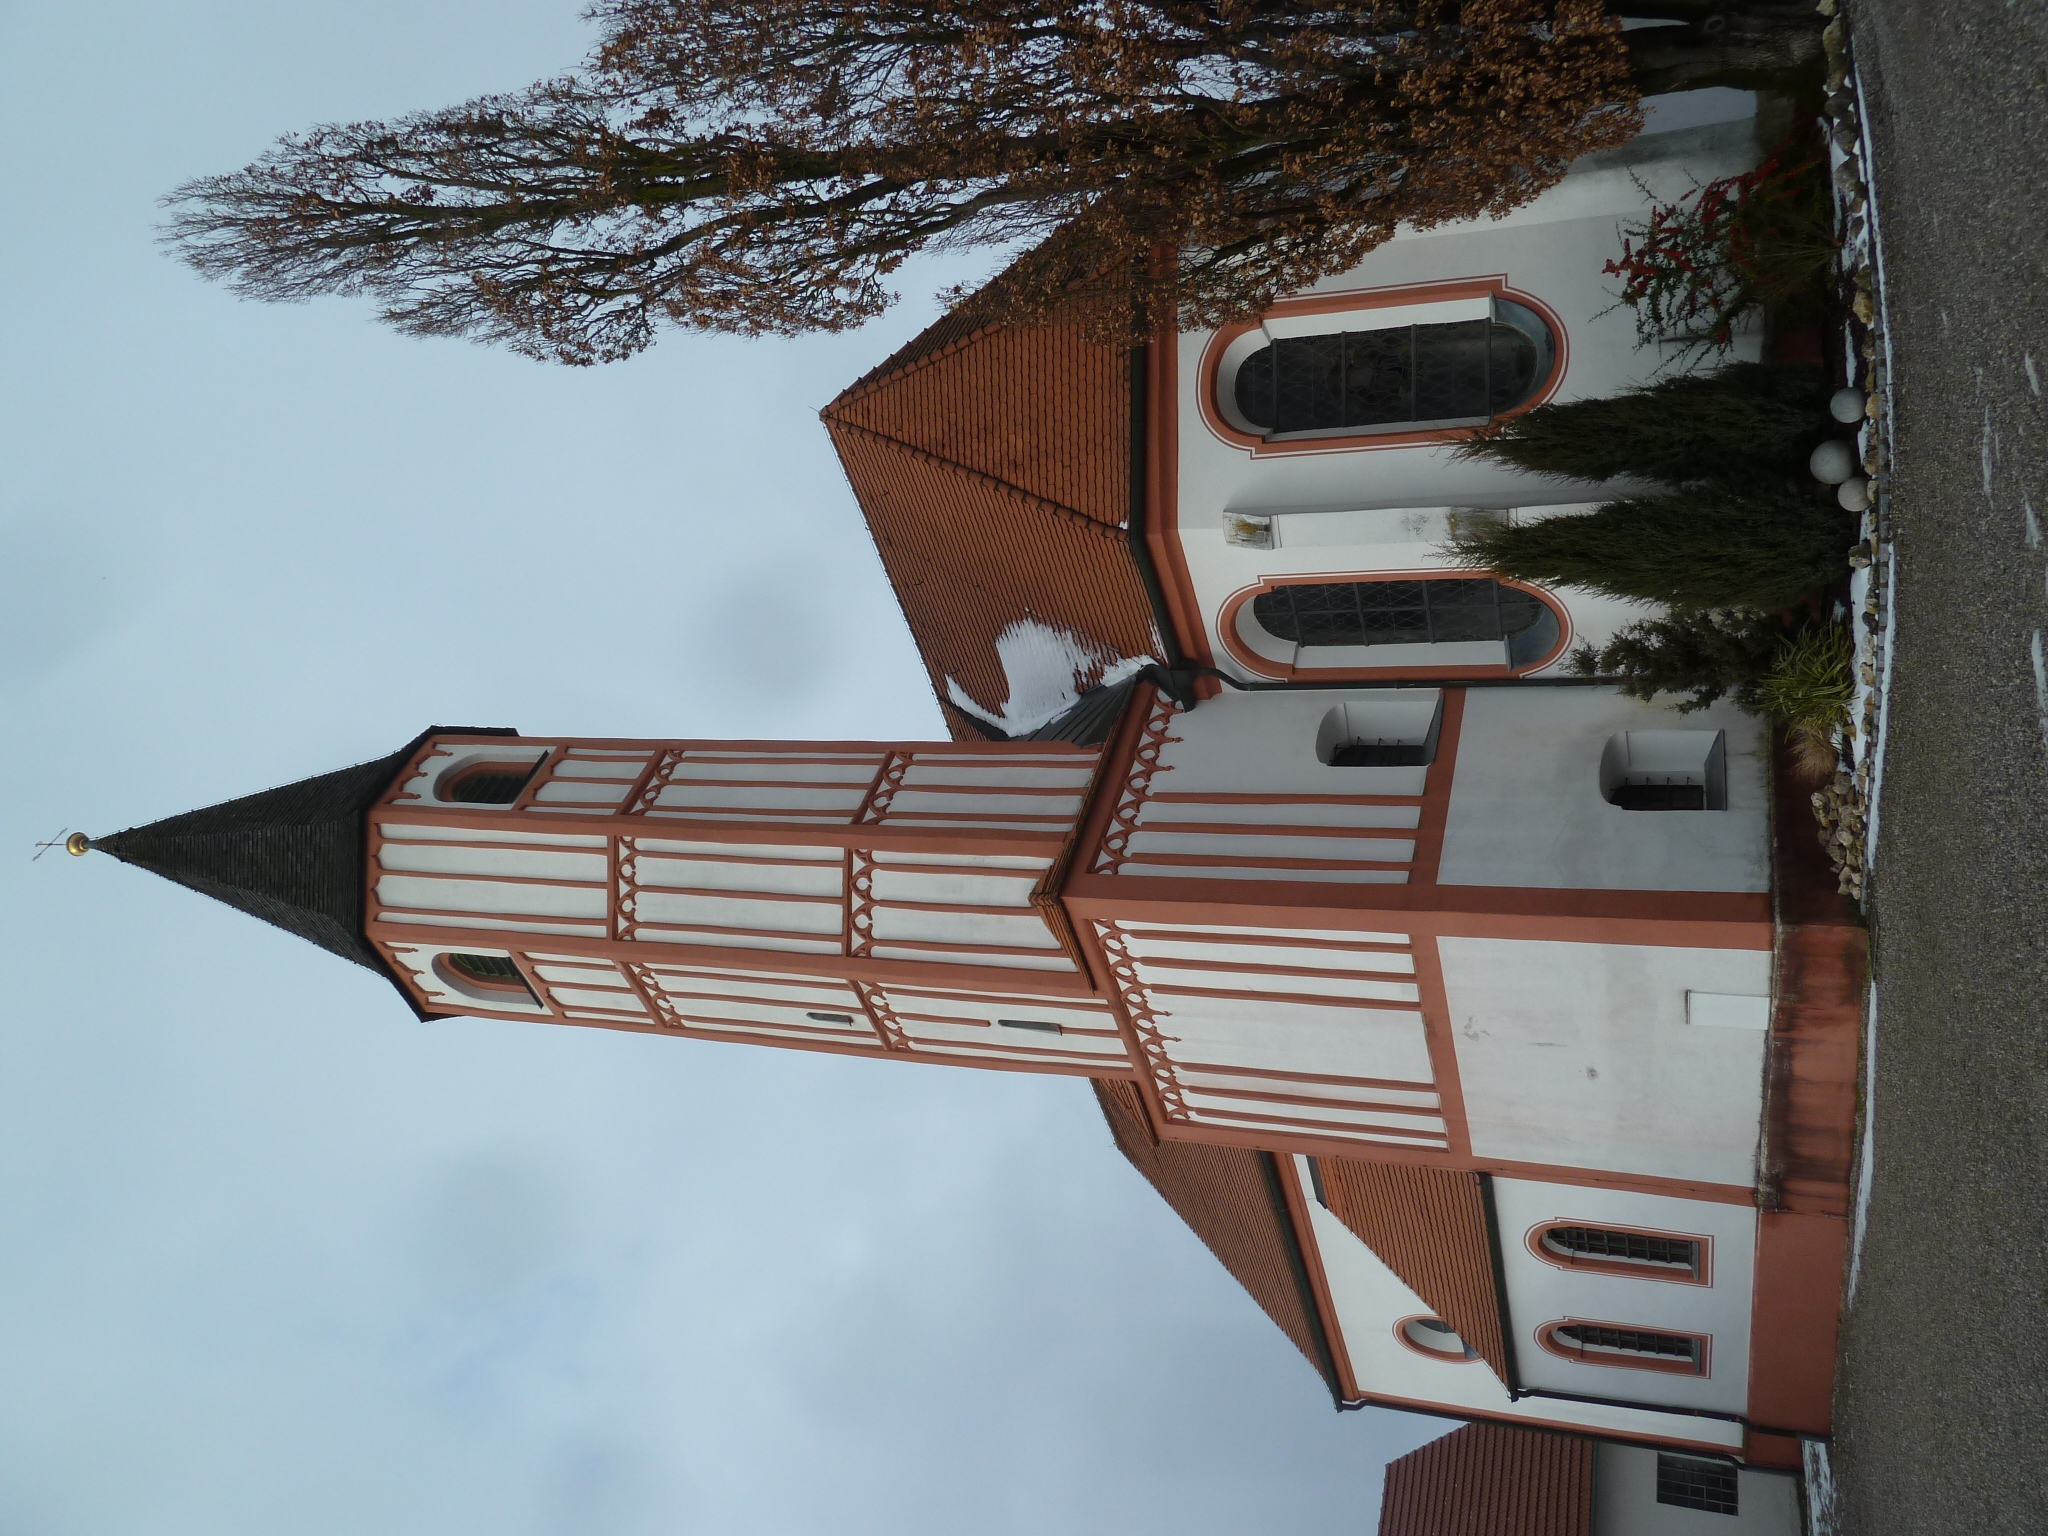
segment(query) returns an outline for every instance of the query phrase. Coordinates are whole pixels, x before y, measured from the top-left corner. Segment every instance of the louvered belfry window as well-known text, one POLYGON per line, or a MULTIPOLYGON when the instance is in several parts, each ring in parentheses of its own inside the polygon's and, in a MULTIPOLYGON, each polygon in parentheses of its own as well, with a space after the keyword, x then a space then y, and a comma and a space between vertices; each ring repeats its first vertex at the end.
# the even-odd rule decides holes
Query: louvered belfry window
POLYGON ((457 803, 488 805, 509 805, 516 801, 521 791, 541 765, 537 761, 530 764, 489 763, 476 765, 453 774, 439 788, 439 799, 457 803))
POLYGON ((1547 606, 1530 592, 1489 579, 1433 578, 1428 579, 1338 583, 1284 583, 1253 598, 1253 617, 1271 635, 1309 648, 1508 640, 1533 628, 1547 615, 1547 606))
POLYGON ((469 953, 454 953, 446 956, 450 967, 465 978, 482 984, 508 990, 515 988, 525 990, 525 983, 517 967, 509 957, 469 953))
POLYGON ((1738 1515, 1738 1470, 1729 1463, 1701 1458, 1659 1453, 1657 1463, 1656 1503, 1731 1516, 1738 1515))
POLYGON ((1233 395, 1242 419, 1271 434, 1483 422, 1525 402, 1550 374, 1556 343, 1546 323, 1531 308, 1504 300, 1495 300, 1493 318, 1278 338, 1249 356, 1237 368, 1233 395))
POLYGON ((1694 1239, 1580 1226, 1554 1226, 1543 1233, 1543 1243, 1559 1254, 1648 1267, 1683 1269, 1692 1274, 1699 1268, 1700 1244, 1694 1239))

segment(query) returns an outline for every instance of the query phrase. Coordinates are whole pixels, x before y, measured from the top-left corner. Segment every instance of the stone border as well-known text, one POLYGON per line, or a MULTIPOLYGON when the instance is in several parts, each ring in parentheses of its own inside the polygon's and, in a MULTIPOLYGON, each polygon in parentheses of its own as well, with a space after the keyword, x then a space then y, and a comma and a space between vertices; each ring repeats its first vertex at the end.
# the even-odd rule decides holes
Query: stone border
POLYGON ((1832 783, 1812 795, 1823 843, 1838 871, 1841 891, 1863 903, 1875 862, 1895 623, 1896 558, 1890 509, 1894 369, 1886 311, 1880 213, 1870 172, 1874 161, 1860 81, 1856 78, 1844 17, 1836 14, 1839 0, 1821 0, 1819 9, 1831 18, 1821 35, 1828 59, 1823 128, 1829 151, 1837 224, 1842 240, 1839 268, 1852 313, 1842 332, 1846 378, 1867 395, 1866 419, 1856 438, 1871 495, 1850 558, 1853 569, 1848 620, 1855 646, 1855 695, 1843 742, 1842 769, 1832 783))

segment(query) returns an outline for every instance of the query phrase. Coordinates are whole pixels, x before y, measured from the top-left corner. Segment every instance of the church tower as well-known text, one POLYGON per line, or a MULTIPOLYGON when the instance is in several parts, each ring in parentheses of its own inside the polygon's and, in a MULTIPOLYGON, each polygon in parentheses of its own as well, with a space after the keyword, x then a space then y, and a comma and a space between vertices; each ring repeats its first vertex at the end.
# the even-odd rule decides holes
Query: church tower
POLYGON ((1056 895, 1100 766, 1100 739, 1130 689, 1101 689, 1036 740, 985 743, 638 741, 525 737, 505 730, 433 729, 392 756, 73 846, 96 848, 229 904, 387 976, 419 1016, 479 1015, 1038 1071, 1127 1077, 1133 1070, 1110 1008, 1095 987, 1056 895))

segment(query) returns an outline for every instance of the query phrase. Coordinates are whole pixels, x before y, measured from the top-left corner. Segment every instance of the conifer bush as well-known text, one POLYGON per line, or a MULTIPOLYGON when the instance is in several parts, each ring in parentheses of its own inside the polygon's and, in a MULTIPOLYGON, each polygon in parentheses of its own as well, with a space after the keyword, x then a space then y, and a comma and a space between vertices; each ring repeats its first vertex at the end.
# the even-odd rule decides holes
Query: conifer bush
POLYGON ((1609 397, 1536 407, 1461 445, 1459 457, 1491 460, 1525 472, 1597 482, 1624 476, 1676 485, 1697 481, 1736 484, 1753 483, 1760 474, 1804 477, 1810 451, 1829 432, 1828 387, 1819 368, 1738 362, 1709 372, 1674 376, 1609 397))
POLYGON ((1639 621, 1620 629, 1599 649, 1581 644, 1568 663, 1576 674, 1614 680, 1623 694, 1648 702, 1663 694, 1681 695, 1675 708, 1683 714, 1707 707, 1727 695, 1743 708, 1758 709, 1757 685, 1770 670, 1785 631, 1775 618, 1748 609, 1679 609, 1665 616, 1639 621))
POLYGON ((1560 515, 1520 524, 1467 523, 1454 532, 1444 549, 1459 564, 1538 584, 1578 586, 1628 600, 1657 602, 1675 608, 1779 610, 1794 605, 1814 588, 1827 586, 1846 568, 1846 552, 1853 538, 1853 517, 1798 483, 1765 481, 1749 489, 1701 483, 1660 494, 1614 500, 1589 513, 1560 515))

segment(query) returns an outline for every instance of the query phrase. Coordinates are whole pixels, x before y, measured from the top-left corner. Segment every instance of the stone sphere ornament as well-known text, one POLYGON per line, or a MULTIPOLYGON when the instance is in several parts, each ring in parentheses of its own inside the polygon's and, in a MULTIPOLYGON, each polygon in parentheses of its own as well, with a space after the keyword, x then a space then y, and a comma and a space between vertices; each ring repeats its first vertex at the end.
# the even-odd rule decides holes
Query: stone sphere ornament
POLYGON ((1852 446, 1838 439, 1831 439, 1822 443, 1813 450, 1809 463, 1810 471, 1816 479, 1825 484, 1840 485, 1857 473, 1859 467, 1852 446))
POLYGON ((1870 481, 1861 477, 1853 477, 1842 482, 1837 489, 1837 500, 1841 507, 1852 512, 1866 511, 1871 504, 1870 481))
POLYGON ((1829 411, 1834 420, 1843 424, 1859 423, 1864 417, 1866 409, 1866 395, 1855 387, 1846 387, 1834 392, 1829 403, 1829 411))

